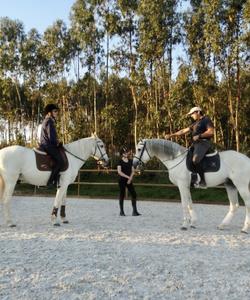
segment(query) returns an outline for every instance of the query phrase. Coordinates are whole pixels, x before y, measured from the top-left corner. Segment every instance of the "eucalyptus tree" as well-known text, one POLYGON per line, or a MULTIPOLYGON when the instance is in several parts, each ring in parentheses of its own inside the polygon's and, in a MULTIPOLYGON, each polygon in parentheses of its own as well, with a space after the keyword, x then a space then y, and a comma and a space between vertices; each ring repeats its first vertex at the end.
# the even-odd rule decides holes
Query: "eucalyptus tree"
POLYGON ((219 118, 215 116, 214 120, 217 128, 229 124, 229 128, 230 133, 226 142, 223 137, 227 147, 234 147, 239 151, 240 143, 239 116, 241 98, 240 75, 242 63, 242 37, 243 33, 242 26, 242 17, 243 5, 247 0, 231 1, 218 0, 212 1, 205 0, 199 1, 191 1, 192 9, 186 20, 187 41, 189 47, 188 51, 194 68, 196 73, 196 99, 197 103, 202 105, 209 111, 215 115, 226 113, 221 109, 225 103, 220 103, 218 88, 224 86, 219 84, 219 80, 225 80, 227 83, 226 95, 227 101, 228 123, 223 117, 223 124, 216 123, 219 118))
POLYGON ((64 71, 68 71, 68 65, 70 61, 71 49, 71 40, 69 32, 65 23, 61 20, 56 20, 53 25, 48 27, 45 31, 42 38, 41 54, 47 61, 45 62, 47 79, 57 80, 61 80, 66 75, 64 71))
POLYGON ((241 98, 242 94, 241 79, 241 73, 245 55, 244 56, 243 38, 244 34, 243 25, 243 12, 244 4, 246 4, 246 0, 240 0, 238 1, 225 1, 223 20, 222 19, 223 35, 224 51, 222 51, 221 59, 222 65, 222 72, 227 83, 227 97, 231 134, 228 141, 228 145, 231 147, 235 147, 238 152, 240 149, 240 124, 242 118, 239 116, 245 113, 241 110, 242 104, 241 98))
POLYGON ((31 120, 31 139, 33 142, 34 136, 34 129, 38 126, 40 119, 40 112, 42 100, 42 96, 40 90, 42 85, 45 81, 45 75, 47 59, 42 55, 41 49, 42 43, 41 36, 35 28, 32 28, 28 33, 23 43, 22 54, 22 59, 21 59, 23 74, 23 78, 25 90, 25 95, 28 100, 26 110, 30 108, 30 111, 26 111, 27 120, 31 120))
MULTIPOLYGON (((22 68, 21 64, 22 50, 23 42, 25 38, 24 28, 23 23, 17 20, 12 20, 7 17, 3 17, 5 18, 0 18, 0 74, 5 78, 10 78, 15 88, 15 92, 14 96, 13 93, 9 95, 9 99, 11 107, 11 120, 16 122, 16 124, 22 125, 23 119, 23 111, 24 107, 20 87, 20 81, 22 78, 22 68)), ((10 84, 10 80, 6 82, 10 84)))
MULTIPOLYGON (((46 77, 45 80, 49 83, 55 83, 57 86, 56 94, 52 100, 54 102, 61 103, 61 113, 62 117, 61 122, 61 127, 63 134, 63 139, 67 141, 67 125, 69 122, 67 111, 68 103, 67 104, 68 96, 67 89, 64 88, 65 77, 69 73, 70 69, 70 65, 72 54, 72 48, 71 37, 68 29, 65 23, 61 20, 58 20, 53 23, 53 25, 48 27, 45 31, 42 38, 42 44, 40 48, 40 52, 43 62, 43 66, 46 77)), ((50 94, 47 90, 45 94, 45 99, 50 98, 50 94)))
MULTIPOLYGON (((93 8, 96 26, 99 34, 100 40, 100 44, 98 64, 99 71, 98 74, 98 81, 101 82, 102 89, 103 89, 101 97, 99 95, 98 102, 102 101, 104 106, 106 111, 109 104, 109 87, 110 65, 110 49, 113 47, 112 42, 112 38, 116 35, 118 31, 119 21, 119 14, 116 0, 88 0, 89 3, 93 8)), ((112 138, 110 130, 110 119, 108 119, 106 114, 100 111, 99 116, 99 123, 100 124, 99 132, 103 134, 107 142, 112 142, 112 138)))
MULTIPOLYGON (((169 104, 169 109, 171 112, 172 121, 172 125, 176 131, 182 128, 185 128, 189 126, 191 121, 187 116, 187 111, 189 111, 190 107, 195 105, 194 98, 194 94, 193 83, 194 85, 192 74, 192 69, 190 65, 184 63, 180 65, 179 70, 177 76, 175 80, 172 84, 172 88, 171 95, 172 100, 169 104)), ((181 136, 182 140, 178 139, 177 143, 178 142, 183 143, 188 148, 190 141, 186 135, 182 137, 181 136)), ((171 124, 169 121, 165 126, 165 132, 171 132, 171 124)))
POLYGON ((98 31, 97 23, 96 8, 95 4, 90 0, 77 0, 72 7, 70 19, 71 19, 71 34, 73 38, 77 43, 82 52, 82 62, 83 66, 87 68, 89 74, 93 74, 94 81, 89 81, 89 85, 93 84, 92 89, 88 89, 94 91, 89 94, 89 98, 93 100, 93 110, 94 128, 96 132, 98 132, 97 123, 97 89, 96 85, 97 71, 97 65, 100 60, 100 55, 102 32, 98 31))
POLYGON ((161 113, 161 109, 167 109, 168 113, 168 120, 171 124, 171 111, 168 109, 170 100, 172 75, 172 53, 174 45, 178 43, 180 39, 180 34, 178 26, 179 22, 179 16, 177 9, 178 1, 172 0, 163 0, 155 2, 147 0, 143 0, 139 2, 138 12, 139 22, 139 28, 138 32, 139 36, 138 53, 140 56, 140 70, 144 73, 145 77, 148 82, 148 87, 145 87, 146 99, 146 107, 147 113, 146 118, 148 125, 146 131, 150 134, 159 136, 160 132, 159 131, 161 113))
POLYGON ((117 40, 115 48, 111 51, 111 55, 113 63, 113 71, 118 74, 125 74, 129 79, 129 88, 131 92, 133 101, 133 117, 134 119, 133 126, 134 144, 137 144, 138 132, 138 99, 140 96, 140 92, 138 88, 140 85, 140 79, 138 76, 138 69, 137 71, 138 63, 138 56, 136 52, 136 47, 138 40, 138 21, 137 12, 139 0, 117 0, 117 4, 119 13, 119 17, 116 29, 118 34, 116 36, 117 40))

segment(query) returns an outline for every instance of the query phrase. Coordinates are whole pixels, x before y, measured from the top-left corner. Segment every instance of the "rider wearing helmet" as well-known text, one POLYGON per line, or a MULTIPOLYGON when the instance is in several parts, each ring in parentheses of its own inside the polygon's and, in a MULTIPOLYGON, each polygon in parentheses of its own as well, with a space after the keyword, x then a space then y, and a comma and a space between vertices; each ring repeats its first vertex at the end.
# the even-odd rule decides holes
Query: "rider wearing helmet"
POLYGON ((193 156, 192 160, 194 165, 197 172, 200 176, 200 180, 199 185, 201 188, 206 188, 206 184, 204 176, 204 172, 202 167, 201 162, 207 152, 211 146, 211 139, 214 135, 214 126, 211 120, 208 116, 203 115, 202 110, 199 106, 191 108, 187 115, 192 117, 195 122, 189 127, 180 130, 174 133, 165 135, 165 138, 169 139, 168 138, 176 136, 180 136, 186 134, 190 132, 192 133, 193 145, 193 156))
POLYGON ((47 104, 44 110, 45 114, 45 118, 42 123, 40 141, 40 147, 52 157, 55 163, 55 164, 52 170, 51 175, 48 181, 47 186, 57 186, 59 179, 59 173, 64 163, 59 149, 62 145, 58 140, 56 128, 56 120, 58 113, 59 109, 57 105, 53 104, 47 104))

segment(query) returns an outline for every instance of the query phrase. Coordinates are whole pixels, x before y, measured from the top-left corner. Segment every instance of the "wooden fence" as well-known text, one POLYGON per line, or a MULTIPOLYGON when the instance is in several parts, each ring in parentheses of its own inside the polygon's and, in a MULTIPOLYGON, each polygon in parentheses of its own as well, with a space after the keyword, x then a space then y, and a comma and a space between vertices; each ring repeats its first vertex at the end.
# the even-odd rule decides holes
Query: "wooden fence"
MULTIPOLYGON (((80 194, 80 189, 81 185, 85 185, 104 186, 115 186, 117 185, 117 181, 113 182, 96 182, 90 181, 92 182, 86 181, 81 181, 81 173, 89 173, 87 172, 94 173, 101 173, 99 172, 108 173, 117 173, 117 169, 111 169, 107 170, 103 169, 80 169, 76 180, 76 181, 72 184, 77 185, 77 195, 79 198, 80 194)), ((140 186, 163 187, 168 187, 172 188, 177 186, 170 183, 132 183, 136 186, 140 186)), ((165 173, 168 171, 164 170, 144 170, 143 173, 152 173, 154 174, 165 173)), ((224 188, 224 186, 218 186, 214 188, 224 188)), ((126 192, 127 193, 127 189, 126 192)), ((127 194, 126 195, 127 198, 127 194)))

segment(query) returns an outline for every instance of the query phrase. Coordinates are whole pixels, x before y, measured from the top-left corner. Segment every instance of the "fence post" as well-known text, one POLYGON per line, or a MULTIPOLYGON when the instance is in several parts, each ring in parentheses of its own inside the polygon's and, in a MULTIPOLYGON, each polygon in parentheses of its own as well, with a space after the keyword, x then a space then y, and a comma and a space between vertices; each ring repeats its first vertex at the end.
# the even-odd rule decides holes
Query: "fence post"
POLYGON ((77 181, 78 187, 78 198, 80 195, 80 171, 82 170, 79 170, 78 173, 78 183, 77 181))

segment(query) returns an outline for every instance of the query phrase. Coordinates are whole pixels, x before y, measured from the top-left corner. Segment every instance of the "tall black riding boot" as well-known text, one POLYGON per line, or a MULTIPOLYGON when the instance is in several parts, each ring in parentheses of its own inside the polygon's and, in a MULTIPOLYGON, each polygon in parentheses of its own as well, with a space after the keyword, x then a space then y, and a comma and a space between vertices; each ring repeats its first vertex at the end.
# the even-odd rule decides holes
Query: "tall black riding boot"
POLYGON ((133 209, 132 216, 137 216, 141 215, 137 210, 136 199, 132 199, 132 207, 133 209))
POLYGON ((200 177, 199 187, 204 188, 208 187, 206 185, 204 174, 204 173, 201 163, 197 163, 199 164, 195 164, 195 166, 196 170, 200 177))
POLYGON ((58 170, 56 169, 52 169, 49 179, 47 183, 48 188, 49 187, 53 186, 57 186, 57 184, 58 170))
POLYGON ((125 216, 124 209, 124 200, 123 199, 119 199, 120 214, 120 216, 125 216))

